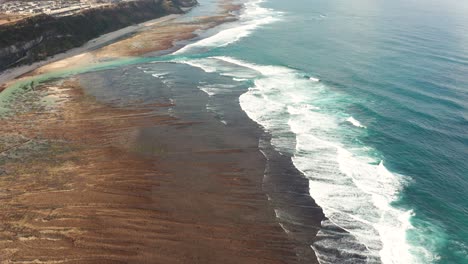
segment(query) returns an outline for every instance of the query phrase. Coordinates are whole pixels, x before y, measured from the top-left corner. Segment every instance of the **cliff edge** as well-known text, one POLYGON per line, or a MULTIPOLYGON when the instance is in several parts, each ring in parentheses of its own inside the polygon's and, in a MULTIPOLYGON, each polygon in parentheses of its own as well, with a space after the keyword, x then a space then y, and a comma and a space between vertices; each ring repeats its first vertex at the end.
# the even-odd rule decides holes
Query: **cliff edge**
POLYGON ((108 7, 85 10, 77 14, 63 17, 54 17, 47 15, 40 15, 25 19, 13 24, 0 25, 0 71, 16 66, 33 63, 54 55, 82 45, 88 41, 99 36, 128 26, 164 16, 170 14, 174 14, 183 13, 182 8, 191 7, 197 4, 197 0, 139 0, 141 1, 124 2, 108 7))

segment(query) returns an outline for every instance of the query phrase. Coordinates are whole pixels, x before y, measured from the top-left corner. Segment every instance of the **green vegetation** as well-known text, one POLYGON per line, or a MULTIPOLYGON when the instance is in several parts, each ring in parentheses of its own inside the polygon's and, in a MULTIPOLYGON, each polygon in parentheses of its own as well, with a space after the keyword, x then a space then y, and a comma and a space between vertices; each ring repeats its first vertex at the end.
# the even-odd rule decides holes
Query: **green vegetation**
POLYGON ((111 7, 99 8, 87 10, 75 15, 63 17, 53 17, 46 15, 40 15, 22 20, 17 23, 0 26, 0 70, 13 66, 21 64, 31 63, 82 45, 88 41, 101 35, 107 33, 117 30, 121 28, 153 19, 172 13, 181 13, 180 3, 185 3, 183 6, 196 3, 190 0, 141 0, 141 1, 121 3, 111 7))

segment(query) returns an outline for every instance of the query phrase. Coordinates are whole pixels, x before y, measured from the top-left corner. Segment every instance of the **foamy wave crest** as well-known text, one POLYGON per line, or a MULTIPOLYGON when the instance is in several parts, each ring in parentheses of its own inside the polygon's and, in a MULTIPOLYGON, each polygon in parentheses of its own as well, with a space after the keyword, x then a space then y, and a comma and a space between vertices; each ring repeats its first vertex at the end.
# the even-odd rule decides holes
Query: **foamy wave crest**
POLYGON ((345 120, 347 121, 353 125, 357 127, 364 128, 365 128, 367 127, 363 125, 357 120, 353 117, 349 117, 349 118, 345 120))
POLYGON ((249 79, 241 78, 233 78, 234 81, 241 82, 246 81, 249 79))
POLYGON ((151 75, 156 78, 159 78, 160 79, 169 74, 168 72, 163 72, 159 73, 152 73, 151 75))
POLYGON ((202 59, 198 61, 194 60, 188 61, 189 60, 184 60, 176 61, 176 62, 185 64, 189 65, 193 67, 199 68, 208 73, 215 72, 216 72, 216 68, 212 66, 208 66, 210 65, 202 62, 204 61, 202 59))
POLYGON ((211 97, 215 95, 217 94, 213 91, 212 90, 211 88, 207 87, 199 87, 199 89, 206 93, 209 97, 211 97))
POLYGON ((266 8, 260 6, 264 0, 258 0, 245 3, 241 14, 238 21, 220 26, 227 29, 222 30, 214 35, 185 46, 174 53, 174 55, 188 53, 202 49, 222 47, 227 46, 240 40, 250 35, 258 27, 278 21, 281 12, 279 12, 266 8))
MULTIPOLYGON (((335 239, 333 243, 328 240, 320 240, 313 246, 322 263, 351 263, 348 256, 362 255, 356 263, 365 259, 365 263, 419 263, 411 254, 416 250, 406 241, 406 231, 412 228, 410 220, 412 213, 392 206, 403 185, 403 176, 388 171, 382 161, 373 159, 361 153, 368 153, 369 147, 357 146, 350 148, 340 136, 340 118, 326 112, 313 104, 329 95, 330 91, 322 82, 312 82, 304 77, 303 73, 285 67, 259 65, 228 57, 213 57, 195 61, 199 67, 201 63, 203 68, 212 67, 220 74, 228 72, 236 78, 245 78, 246 73, 253 76, 254 85, 240 97, 240 105, 249 117, 261 125, 272 134, 272 143, 278 150, 294 154, 293 163, 309 179, 311 195, 323 209, 331 224, 349 232, 350 237, 335 239), (336 256, 348 257, 348 261, 339 260, 336 256), (338 255, 333 253, 337 248, 342 251, 338 255), (291 141, 291 133, 294 137, 291 141)), ((357 127, 365 127, 354 118, 346 120, 357 127)), ((327 226, 324 222, 321 234, 325 234, 327 226)))
POLYGON ((235 86, 236 85, 218 84, 210 84, 208 85, 204 85, 198 86, 199 89, 206 93, 210 97, 214 96, 218 94, 225 94, 230 93, 235 86))

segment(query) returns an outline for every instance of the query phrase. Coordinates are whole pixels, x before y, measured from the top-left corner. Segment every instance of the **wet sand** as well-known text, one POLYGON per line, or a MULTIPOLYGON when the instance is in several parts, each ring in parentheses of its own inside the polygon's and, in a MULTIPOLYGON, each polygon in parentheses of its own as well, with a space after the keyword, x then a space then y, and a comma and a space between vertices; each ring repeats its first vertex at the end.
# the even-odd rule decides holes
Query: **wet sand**
POLYGON ((19 79, 25 78, 58 70, 62 70, 87 66, 105 61, 139 56, 143 56, 150 53, 167 51, 181 47, 176 44, 197 37, 196 31, 206 30, 227 22, 233 21, 237 18, 232 14, 240 9, 241 5, 231 3, 231 0, 224 0, 219 3, 220 9, 218 13, 208 17, 198 17, 191 21, 178 21, 179 15, 170 15, 142 23, 134 26, 130 26, 101 36, 95 39, 91 40, 81 47, 75 48, 64 53, 58 54, 44 61, 41 61, 28 65, 17 67, 0 72, 0 92, 11 84, 19 79))
MULTIPOLYGON (((56 80, 40 86, 18 98, 14 106, 15 115, 2 120, 0 152, 0 263, 317 263, 314 252, 310 247, 323 215, 308 194, 307 182, 290 163, 290 159, 270 149, 267 154, 269 163, 258 147, 259 139, 265 136, 260 128, 241 111, 235 95, 226 99, 225 107, 236 122, 227 126, 205 111, 206 96, 195 87, 184 100, 134 104, 125 108, 100 102, 86 92, 86 86, 77 76, 63 80, 56 80), (290 216, 288 220, 276 218, 278 210, 290 216), (44 97, 55 102, 51 104, 40 104, 44 97)), ((195 29, 211 27, 233 17, 227 15, 214 18, 205 18, 208 24, 176 26, 168 24, 166 30, 143 32, 106 47, 37 69, 32 75, 119 56, 137 56, 171 47, 174 41, 193 38, 195 29), (132 44, 151 41, 156 45, 131 49, 132 44), (173 30, 180 29, 174 38, 173 30)))
POLYGON ((43 61, 36 62, 29 65, 25 65, 8 69, 0 73, 0 83, 5 83, 25 74, 35 70, 35 69, 53 64, 54 66, 50 68, 51 70, 69 65, 73 62, 77 62, 82 60, 81 64, 88 63, 90 61, 84 61, 83 58, 86 53, 103 47, 111 43, 130 36, 141 31, 146 30, 149 25, 155 26, 162 25, 180 16, 181 15, 170 15, 159 18, 137 25, 131 26, 112 32, 103 35, 95 39, 91 40, 81 47, 74 48, 66 52, 55 55, 43 61), (70 59, 70 63, 66 62, 70 59))
MULTIPOLYGON (((247 120, 245 126, 237 129, 229 128, 208 115, 196 118, 175 118, 167 113, 168 108, 178 108, 169 102, 126 108, 117 108, 99 103, 84 93, 76 79, 63 81, 35 88, 38 99, 43 92, 63 99, 62 105, 50 109, 39 106, 20 111, 15 117, 4 120, 0 132, 6 138, 16 138, 21 133, 20 139, 1 150, 2 176, 0 182, 1 197, 0 218, 0 258, 3 263, 244 263, 299 263, 295 250, 299 245, 285 233, 278 223, 272 207, 262 188, 265 163, 265 158, 258 150, 256 133, 237 133, 250 130, 255 125, 247 120)), ((204 108, 203 98, 192 98, 201 112, 204 108)), ((34 96, 26 100, 36 100, 34 96)))

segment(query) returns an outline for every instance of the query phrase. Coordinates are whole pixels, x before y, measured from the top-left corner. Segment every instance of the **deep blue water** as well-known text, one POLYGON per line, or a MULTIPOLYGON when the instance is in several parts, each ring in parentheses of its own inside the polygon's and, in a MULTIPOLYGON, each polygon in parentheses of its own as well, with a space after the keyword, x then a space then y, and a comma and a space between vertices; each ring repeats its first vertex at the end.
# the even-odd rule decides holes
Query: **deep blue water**
POLYGON ((326 254, 326 248, 339 246, 350 254, 354 244, 364 244, 368 249, 368 262, 401 263, 468 263, 468 1, 312 0, 299 0, 291 1, 269 0, 257 5, 250 4, 237 24, 225 25, 222 32, 205 41, 194 44, 176 54, 178 58, 208 71, 230 76, 239 81, 251 82, 251 90, 239 98, 241 105, 247 113, 273 135, 273 142, 278 150, 294 154, 294 163, 310 180, 311 194, 322 207, 332 223, 324 223, 321 241, 314 246, 323 263, 340 261, 326 254), (336 244, 326 229, 327 224, 339 225, 349 231, 353 236, 336 244))

